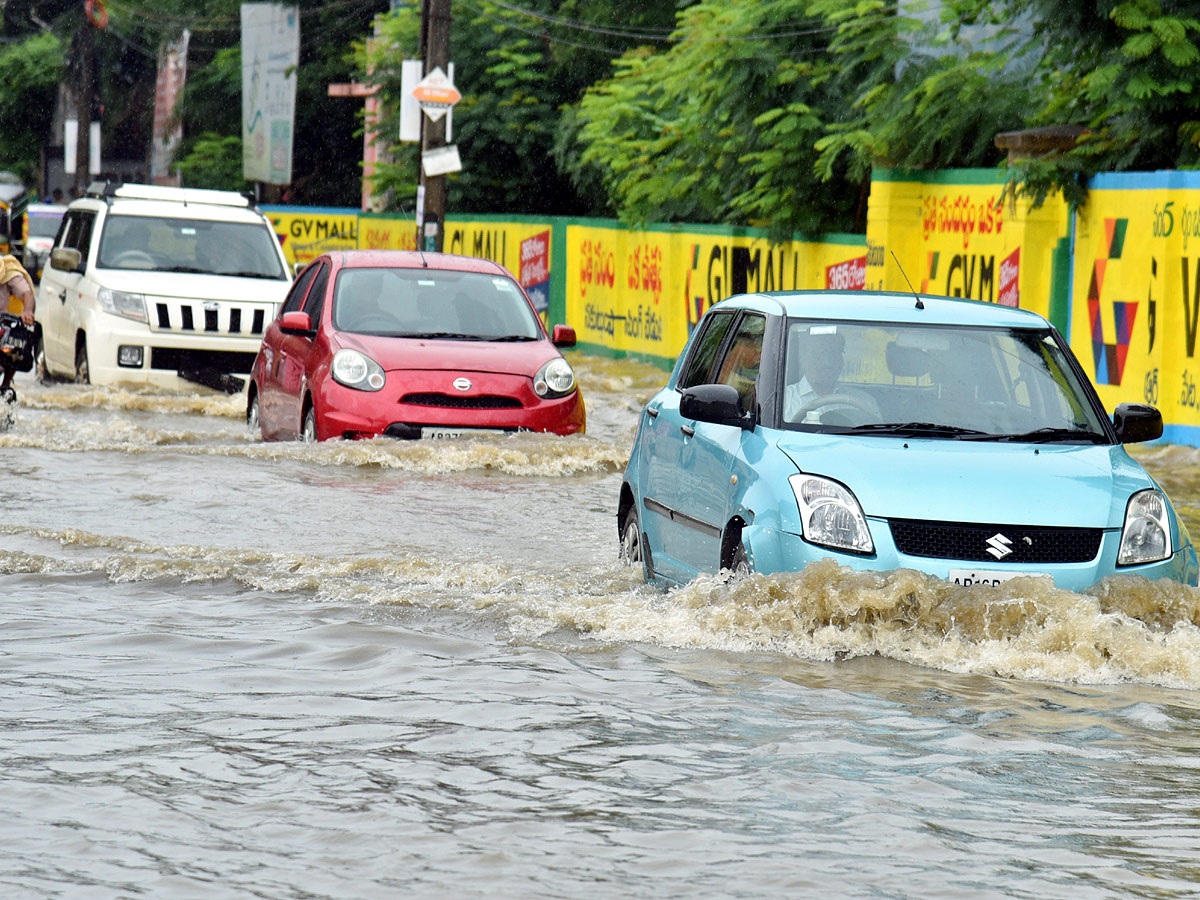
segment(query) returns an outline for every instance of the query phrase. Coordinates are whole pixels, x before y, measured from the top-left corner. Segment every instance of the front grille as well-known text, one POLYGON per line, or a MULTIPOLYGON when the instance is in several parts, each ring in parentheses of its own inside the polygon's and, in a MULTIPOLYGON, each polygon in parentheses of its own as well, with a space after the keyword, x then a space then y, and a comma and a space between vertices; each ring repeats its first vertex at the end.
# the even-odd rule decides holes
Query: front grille
POLYGON ((256 357, 255 352, 215 351, 152 347, 150 351, 150 365, 152 369, 176 371, 204 371, 208 370, 228 374, 250 374, 256 357))
POLYGON ((944 522, 932 522, 920 520, 892 519, 889 523, 897 549, 903 554, 921 557, 1004 564, 1021 564, 1078 563, 1094 560, 1098 554, 1103 533, 1101 529, 944 522), (995 548, 1001 556, 988 552, 995 548))
POLYGON ((199 333, 221 335, 244 335, 259 336, 263 334, 267 319, 267 305, 260 304, 220 302, 215 309, 204 307, 207 301, 178 299, 160 299, 154 302, 155 309, 156 331, 179 333, 199 333), (249 330, 244 329, 249 323, 249 330))
POLYGON ((457 396, 440 393, 410 393, 401 397, 401 403, 423 406, 462 409, 492 409, 521 408, 520 400, 510 397, 494 395, 457 396))

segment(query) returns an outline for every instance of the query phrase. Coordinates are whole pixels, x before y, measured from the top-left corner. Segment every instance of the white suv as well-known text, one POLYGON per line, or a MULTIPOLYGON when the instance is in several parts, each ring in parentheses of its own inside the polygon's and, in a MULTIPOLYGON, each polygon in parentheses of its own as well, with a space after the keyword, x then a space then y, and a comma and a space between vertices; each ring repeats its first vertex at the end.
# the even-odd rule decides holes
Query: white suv
POLYGON ((270 222, 245 196, 232 192, 130 184, 94 183, 84 196, 70 203, 40 283, 36 311, 44 336, 38 363, 44 374, 98 384, 131 383, 178 389, 194 382, 233 393, 243 388, 263 335, 292 282, 288 266, 270 222))

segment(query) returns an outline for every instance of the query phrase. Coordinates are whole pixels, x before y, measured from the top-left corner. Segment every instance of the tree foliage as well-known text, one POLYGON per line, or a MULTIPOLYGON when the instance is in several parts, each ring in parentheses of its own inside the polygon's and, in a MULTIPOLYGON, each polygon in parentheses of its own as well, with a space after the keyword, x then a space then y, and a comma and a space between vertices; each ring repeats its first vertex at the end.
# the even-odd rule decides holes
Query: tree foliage
POLYGON ((5 139, 0 145, 0 168, 13 171, 28 181, 33 177, 44 135, 49 131, 55 94, 64 66, 64 57, 62 43, 53 32, 41 32, 0 48, 0 83, 7 87, 0 94, 0 121, 5 122, 5 139))

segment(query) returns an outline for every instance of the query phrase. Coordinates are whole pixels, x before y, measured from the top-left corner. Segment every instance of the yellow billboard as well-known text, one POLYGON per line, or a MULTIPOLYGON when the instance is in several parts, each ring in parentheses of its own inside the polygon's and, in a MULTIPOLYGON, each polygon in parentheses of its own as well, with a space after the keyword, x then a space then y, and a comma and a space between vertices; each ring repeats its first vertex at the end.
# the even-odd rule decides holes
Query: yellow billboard
POLYGON ((1052 198, 1035 211, 1027 200, 1015 201, 1003 173, 990 170, 950 170, 946 172, 916 174, 881 169, 872 181, 868 226, 868 288, 896 291, 918 290, 923 293, 973 299, 1029 309, 1050 317, 1053 294, 1054 255, 1059 241, 1066 237, 1067 213, 1062 198, 1052 198))
POLYGON ((356 249, 358 245, 359 214, 355 211, 325 210, 317 208, 264 207, 263 211, 271 221, 290 264, 306 263, 323 253, 332 250, 356 249))
POLYGON ((862 239, 850 236, 841 241, 813 242, 793 241, 773 244, 760 235, 732 235, 721 229, 671 229, 638 231, 599 224, 566 227, 566 318, 583 344, 669 361, 680 352, 692 328, 711 305, 731 295, 749 292, 822 288, 861 289, 865 281, 866 257, 862 239))
POLYGON ((1098 176, 1085 206, 1076 219, 1070 341, 1110 412, 1120 402, 1147 402, 1160 408, 1169 430, 1200 427, 1200 369, 1196 356, 1200 317, 1200 183, 1181 174, 1164 172, 1134 176, 1098 176))

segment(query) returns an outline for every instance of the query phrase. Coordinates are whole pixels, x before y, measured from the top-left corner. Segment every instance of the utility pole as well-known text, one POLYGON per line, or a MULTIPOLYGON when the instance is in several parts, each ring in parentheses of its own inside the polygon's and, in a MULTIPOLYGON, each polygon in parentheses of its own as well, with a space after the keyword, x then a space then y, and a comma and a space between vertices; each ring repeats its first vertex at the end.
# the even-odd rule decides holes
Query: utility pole
MULTIPOLYGON (((425 74, 437 68, 448 71, 451 18, 451 0, 422 0, 422 35, 421 46, 425 74)), ((420 172, 420 183, 424 189, 424 234, 417 235, 418 249, 441 252, 443 248, 446 201, 445 175, 425 177, 423 165, 420 172)), ((446 118, 441 116, 436 122, 423 114, 422 127, 421 154, 445 146, 446 118)))
POLYGON ((89 166, 90 156, 89 145, 95 89, 94 50, 94 25, 85 11, 79 36, 78 55, 74 62, 77 67, 76 96, 78 127, 76 149, 75 191, 77 196, 82 196, 89 183, 89 166))

